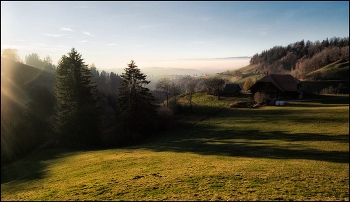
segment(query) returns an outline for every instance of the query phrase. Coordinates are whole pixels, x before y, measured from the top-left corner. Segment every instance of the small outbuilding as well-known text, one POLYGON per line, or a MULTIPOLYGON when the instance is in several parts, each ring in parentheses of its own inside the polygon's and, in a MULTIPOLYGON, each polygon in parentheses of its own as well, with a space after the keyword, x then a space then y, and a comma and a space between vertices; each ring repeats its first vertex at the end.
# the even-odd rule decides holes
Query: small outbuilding
POLYGON ((240 84, 226 84, 221 94, 223 96, 227 96, 227 97, 239 95, 240 94, 242 89, 241 88, 239 85, 240 84))

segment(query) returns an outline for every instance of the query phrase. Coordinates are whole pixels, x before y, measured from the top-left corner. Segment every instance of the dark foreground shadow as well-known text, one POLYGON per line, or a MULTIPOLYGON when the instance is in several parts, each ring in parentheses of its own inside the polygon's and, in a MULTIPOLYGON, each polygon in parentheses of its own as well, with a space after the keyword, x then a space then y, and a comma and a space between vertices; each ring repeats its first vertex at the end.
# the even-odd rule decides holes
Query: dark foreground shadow
POLYGON ((1 167, 1 184, 16 180, 21 181, 29 181, 37 179, 41 179, 45 177, 45 169, 47 166, 46 161, 62 158, 73 155, 77 152, 76 150, 60 149, 50 149, 48 150, 37 151, 32 153, 27 156, 9 164, 1 167))

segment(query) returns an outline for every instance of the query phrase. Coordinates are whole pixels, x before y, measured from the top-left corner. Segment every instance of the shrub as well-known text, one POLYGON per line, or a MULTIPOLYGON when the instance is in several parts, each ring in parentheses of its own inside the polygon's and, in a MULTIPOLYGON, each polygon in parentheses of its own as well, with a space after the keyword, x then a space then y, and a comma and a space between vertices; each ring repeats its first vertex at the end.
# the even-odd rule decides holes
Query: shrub
POLYGON ((265 104, 268 97, 269 96, 264 93, 256 92, 254 95, 254 103, 260 105, 265 104))
POLYGON ((330 86, 326 88, 325 88, 320 91, 320 94, 337 94, 337 88, 332 87, 334 86, 330 86))
POLYGON ((234 107, 235 108, 250 108, 252 107, 252 103, 249 101, 237 101, 232 103, 228 106, 232 108, 234 107))
POLYGON ((157 110, 157 114, 161 121, 162 120, 169 120, 173 117, 174 113, 173 115, 173 110, 168 107, 159 107, 157 110))
POLYGON ((342 94, 348 94, 348 88, 344 85, 341 83, 340 82, 337 88, 337 93, 342 94))
POLYGON ((339 84, 336 88, 331 85, 329 87, 325 88, 320 91, 320 94, 344 94, 348 93, 348 90, 346 86, 341 83, 339 83, 339 84))

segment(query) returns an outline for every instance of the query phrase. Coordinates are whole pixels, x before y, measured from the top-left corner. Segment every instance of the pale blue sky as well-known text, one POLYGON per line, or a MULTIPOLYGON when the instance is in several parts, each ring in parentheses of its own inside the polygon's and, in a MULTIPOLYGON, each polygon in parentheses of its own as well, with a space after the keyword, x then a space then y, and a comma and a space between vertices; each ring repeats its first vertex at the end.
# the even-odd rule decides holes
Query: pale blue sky
POLYGON ((327 38, 349 36, 349 1, 343 1, 298 2, 292 1, 270 2, 202 1, 167 1, 113 2, 109 1, 87 2, 82 1, 74 2, 35 2, 29 1, 19 2, 1 1, 1 49, 8 48, 15 48, 23 60, 29 53, 37 53, 43 58, 48 54, 56 65, 60 57, 67 54, 74 46, 88 64, 94 63, 98 69, 125 68, 132 58, 140 68, 156 66, 160 67, 205 68, 219 66, 226 69, 236 66, 227 60, 225 64, 198 60, 189 61, 196 58, 220 58, 246 56, 250 56, 276 46, 285 46, 300 40, 321 41, 327 38))

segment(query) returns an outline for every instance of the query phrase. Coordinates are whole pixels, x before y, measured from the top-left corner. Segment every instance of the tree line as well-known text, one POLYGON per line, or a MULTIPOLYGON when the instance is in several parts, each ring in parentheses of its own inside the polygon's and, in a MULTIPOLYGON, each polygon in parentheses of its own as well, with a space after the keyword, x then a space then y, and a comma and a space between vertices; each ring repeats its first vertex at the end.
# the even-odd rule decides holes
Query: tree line
POLYGON ((250 61, 250 65, 257 65, 256 72, 265 73, 289 73, 298 78, 304 78, 309 72, 314 71, 326 65, 339 60, 345 60, 349 61, 349 37, 340 38, 338 37, 332 37, 334 38, 323 40, 322 42, 318 41, 312 42, 303 40, 293 43, 292 43, 285 47, 281 46, 276 46, 268 50, 264 50, 259 55, 258 53, 253 56, 250 61))
MULTIPOLYGON (((199 91, 217 95, 220 100, 220 93, 224 86, 225 81, 219 78, 198 78, 190 76, 183 76, 173 79, 163 78, 156 83, 156 89, 152 91, 146 87, 150 82, 137 66, 135 62, 131 61, 120 75, 103 71, 99 72, 94 64, 86 65, 81 55, 74 48, 66 55, 62 56, 57 66, 53 65, 49 55, 42 59, 35 53, 27 55, 24 60, 25 64, 39 68, 41 73, 50 72, 44 77, 42 73, 26 87, 29 97, 28 103, 7 122, 8 127, 2 127, 1 144, 2 164, 6 163, 23 156, 38 148, 47 147, 100 148, 122 146, 138 143, 160 133, 175 114, 186 108, 193 112, 193 104, 192 100, 194 93, 199 91), (184 106, 177 102, 180 93, 187 101, 184 106)), ((1 57, 24 63, 18 56, 15 49, 4 49, 1 57)), ((19 77, 28 70, 20 68, 14 77, 19 77)))
MULTIPOLYGON (((74 48, 66 55, 62 56, 57 66, 53 66, 49 56, 42 60, 36 53, 26 56, 25 63, 42 69, 41 73, 52 70, 51 78, 44 78, 40 75, 24 88, 28 93, 29 101, 22 109, 16 105, 17 100, 12 100, 17 109, 18 113, 14 114, 5 114, 12 116, 5 119, 2 112, 2 126, 1 141, 2 164, 6 163, 25 155, 43 146, 56 147, 105 147, 131 144, 150 136, 157 131, 157 118, 156 105, 153 104, 154 98, 149 89, 144 87, 148 82, 145 75, 139 70, 133 61, 125 68, 125 72, 120 76, 112 72, 108 73, 104 71, 100 73, 94 65, 86 65, 82 56, 74 48)), ((4 49, 1 56, 18 62, 22 62, 14 49, 4 49)), ((28 70, 24 67, 19 69, 13 77, 18 78, 28 70)))

